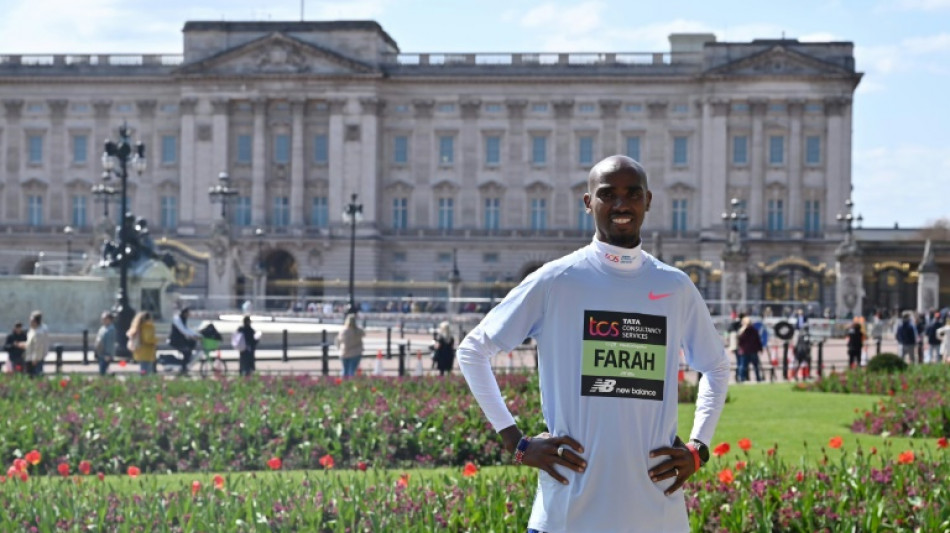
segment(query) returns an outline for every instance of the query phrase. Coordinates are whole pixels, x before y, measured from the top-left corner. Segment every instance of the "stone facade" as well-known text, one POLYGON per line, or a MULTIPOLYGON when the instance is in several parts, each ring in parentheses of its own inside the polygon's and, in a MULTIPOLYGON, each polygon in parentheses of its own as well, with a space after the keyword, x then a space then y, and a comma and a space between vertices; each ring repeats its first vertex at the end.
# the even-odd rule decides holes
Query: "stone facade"
MULTIPOLYGON (((355 274, 362 296, 413 293, 444 296, 455 249, 464 295, 493 297, 534 268, 589 241, 593 224, 580 203, 590 165, 608 154, 625 153, 639 158, 649 173, 654 200, 644 231, 646 249, 662 238, 664 260, 701 266, 707 299, 717 299, 727 231, 720 217, 733 197, 743 200, 748 212, 749 283, 755 285, 757 266, 794 256, 813 265, 832 264, 844 234, 834 222, 851 189, 852 97, 861 75, 855 71, 851 42, 803 43, 791 39, 722 44, 711 35, 672 35, 672 52, 637 54, 401 54, 394 40, 375 22, 189 22, 184 26, 184 55, 106 55, 0 56, 0 216, 5 250, 0 267, 11 273, 29 270, 41 249, 49 258, 64 251, 63 226, 72 225, 71 250, 92 262, 108 225, 90 189, 100 174, 98 147, 124 120, 148 148, 149 169, 128 181, 132 212, 148 219, 157 243, 174 251, 188 250, 181 273, 181 294, 228 298, 227 306, 265 284, 269 294, 307 295, 308 299, 343 295, 350 264, 350 225, 341 216, 354 192, 363 208, 355 239, 355 274), (221 216, 206 192, 225 170, 239 193, 229 208, 231 227, 223 234, 212 229, 221 216)), ((833 289, 815 296, 819 305, 834 305, 833 289)), ((764 290, 751 286, 742 299, 765 299, 764 290)))

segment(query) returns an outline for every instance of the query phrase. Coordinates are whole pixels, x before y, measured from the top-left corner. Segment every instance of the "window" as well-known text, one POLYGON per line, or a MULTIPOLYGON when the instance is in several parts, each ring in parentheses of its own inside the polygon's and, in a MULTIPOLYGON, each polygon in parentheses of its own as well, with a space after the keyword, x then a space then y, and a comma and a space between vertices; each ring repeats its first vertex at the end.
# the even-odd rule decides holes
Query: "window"
POLYGON ((449 230, 453 229, 454 223, 454 202, 453 198, 438 198, 438 229, 445 230, 449 230))
POLYGON ((274 163, 281 164, 288 164, 290 161, 290 135, 286 134, 277 134, 274 139, 274 163))
POLYGON ((548 104, 544 103, 533 103, 531 106, 531 111, 537 113, 544 113, 548 111, 548 104))
POLYGON ((397 113, 408 113, 410 109, 409 105, 405 104, 399 104, 395 106, 394 107, 394 111, 397 113))
POLYGON ((820 202, 817 200, 805 200, 805 212, 804 229, 806 237, 815 237, 820 236, 820 202))
POLYGON ((119 104, 115 105, 115 111, 118 113, 131 113, 132 111, 132 105, 127 103, 123 103, 125 104, 119 104))
POLYGON ((251 164, 252 160, 252 136, 249 134, 239 134, 236 139, 237 143, 236 158, 236 162, 240 164, 251 164))
POLYGON ((546 164, 547 154, 547 137, 542 135, 532 136, 532 164, 539 166, 546 164))
POLYGON ((688 137, 684 136, 675 136, 673 139, 673 166, 684 166, 688 164, 688 137))
POLYGON ((177 113, 179 109, 178 104, 171 103, 161 104, 160 109, 162 113, 171 114, 177 113))
POLYGON ((485 138, 485 165, 495 166, 500 164, 500 153, 501 137, 496 135, 492 135, 485 138))
POLYGON ((73 113, 85 113, 89 111, 89 107, 88 104, 76 103, 78 104, 73 104, 69 107, 73 113))
POLYGON ((768 108, 770 112, 785 112, 787 109, 785 104, 779 103, 771 103, 768 108))
POLYGON ((498 230, 500 225, 500 198, 496 197, 491 197, 484 200, 484 226, 486 230, 498 230))
POLYGON ((393 213, 392 225, 394 229, 406 229, 408 226, 408 199, 405 197, 398 197, 393 199, 392 205, 393 213))
POLYGON ((175 164, 177 161, 177 136, 173 135, 163 135, 161 138, 161 163, 166 165, 175 164))
POLYGON ((593 113, 597 110, 595 104, 591 103, 584 103, 578 105, 578 112, 587 114, 588 113, 593 113))
POLYGON ((770 232, 780 232, 784 230, 784 215, 783 200, 777 199, 768 200, 767 207, 767 230, 770 232))
POLYGON ((631 158, 637 161, 640 161, 641 155, 641 140, 640 136, 627 136, 626 139, 626 155, 631 158))
POLYGON ((407 258, 407 256, 406 252, 402 251, 396 251, 395 253, 394 251, 392 256, 394 262, 406 262, 407 258))
POLYGON ((28 135, 28 162, 35 165, 43 163, 43 135, 28 135))
POLYGON ((319 228, 328 228, 329 223, 328 198, 325 196, 317 196, 312 198, 311 222, 311 226, 319 228))
POLYGON ((496 252, 487 252, 483 254, 483 263, 499 263, 499 254, 496 252))
POLYGON ((272 224, 276 227, 288 227, 290 222, 289 201, 289 197, 285 196, 276 196, 273 200, 272 224))
POLYGON ((177 227, 178 220, 177 197, 165 195, 160 197, 160 227, 163 229, 172 229, 177 227))
POLYGON ((76 135, 72 137, 72 146, 73 164, 86 164, 88 159, 88 137, 85 135, 76 135))
POLYGON ((741 113, 748 112, 749 110, 749 105, 746 103, 734 103, 736 104, 732 104, 732 111, 734 112, 741 113))
POLYGON ((820 136, 806 136, 806 164, 811 165, 817 165, 821 163, 821 140, 820 136))
POLYGON ((532 230, 539 231, 546 229, 547 212, 546 205, 546 199, 542 198, 531 198, 530 226, 532 230))
POLYGON ((733 137, 733 146, 732 163, 735 165, 744 165, 748 164, 748 137, 744 135, 733 137))
POLYGON ((769 165, 784 165, 784 136, 778 135, 773 135, 769 137, 769 165))
POLYGON ((682 104, 674 104, 672 108, 672 112, 678 114, 683 114, 688 113, 689 109, 689 105, 688 104, 684 104, 680 103, 682 104))
POLYGON ((484 109, 486 112, 491 113, 497 113, 502 111, 502 104, 492 103, 490 104, 485 104, 484 109))
POLYGON ((31 226, 39 226, 43 224, 43 197, 39 195, 28 195, 28 224, 31 226))
POLYGON ((683 232, 687 231, 687 199, 673 199, 672 204, 672 230, 676 232, 683 232))
POLYGON ((824 109, 822 104, 818 103, 805 103, 804 109, 806 113, 822 113, 824 109))
POLYGON ((437 111, 445 113, 450 113, 455 112, 456 108, 455 104, 451 103, 445 103, 437 105, 437 111))
POLYGON ((625 107, 625 111, 629 113, 637 113, 642 112, 642 104, 627 104, 625 107))
POLYGON ((326 164, 328 161, 328 136, 325 134, 318 134, 314 136, 313 142, 314 158, 314 163, 321 164, 326 164))
POLYGON ((579 138, 578 147, 578 162, 582 165, 589 165, 593 164, 594 142, 594 138, 591 136, 583 136, 579 138))
POLYGON ((237 226, 246 227, 251 226, 251 198, 248 196, 238 196, 235 201, 234 222, 237 226))
POLYGON ((72 225, 76 227, 83 227, 87 226, 87 210, 88 200, 86 196, 73 196, 71 202, 71 217, 70 217, 72 225))
POLYGON ((582 198, 578 198, 577 221, 577 230, 584 232, 588 232, 593 231, 594 227, 593 220, 593 216, 586 211, 586 206, 582 198))
POLYGON ((454 137, 450 135, 441 135, 439 138, 439 164, 444 165, 452 165, 454 162, 454 137))
POLYGON ((393 140, 393 162, 397 164, 404 164, 408 163, 408 137, 405 135, 396 135, 393 140))

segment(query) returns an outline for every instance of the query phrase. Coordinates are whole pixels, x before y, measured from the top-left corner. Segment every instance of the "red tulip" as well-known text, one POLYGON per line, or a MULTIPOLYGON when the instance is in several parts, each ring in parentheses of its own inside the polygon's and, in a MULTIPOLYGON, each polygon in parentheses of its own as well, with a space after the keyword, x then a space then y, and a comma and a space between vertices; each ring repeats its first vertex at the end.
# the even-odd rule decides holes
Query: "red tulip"
POLYGON ((462 475, 465 477, 471 477, 475 476, 478 472, 478 468, 475 464, 471 462, 467 462, 464 467, 462 475))
POLYGON ((770 457, 774 456, 775 452, 775 448, 769 448, 766 453, 768 454, 766 455, 770 457))
POLYGON ((897 460, 898 464, 910 464, 914 463, 915 459, 915 455, 913 451, 906 451, 901 453, 900 453, 897 460))
POLYGON ((723 469, 718 475, 720 481, 725 484, 730 484, 734 481, 734 477, 733 472, 729 469, 723 469))
POLYGON ((737 461, 736 466, 736 470, 737 472, 742 470, 746 468, 748 462, 744 461, 737 461))
POLYGON ((871 455, 876 455, 878 452, 877 448, 872 446, 871 449, 871 455))
POLYGON ((21 471, 19 469, 14 466, 10 466, 8 470, 7 471, 7 476, 12 478, 17 476, 21 471))
POLYGON ((102 473, 101 471, 97 473, 97 476, 100 481, 104 481, 105 476, 103 472, 102 473))
POLYGON ((60 387, 64 389, 68 386, 69 382, 69 380, 65 378, 63 379, 61 379, 59 383, 60 387))
POLYGON ((66 463, 60 463, 57 468, 59 474, 64 477, 68 476, 70 472, 70 468, 68 464, 66 463))
POLYGON ((342 378, 337 377, 337 378, 334 379, 334 383, 337 385, 343 384, 341 383, 343 382, 342 378))
POLYGON ((91 471, 91 465, 88 461, 84 460, 79 463, 79 467, 78 468, 81 474, 85 475, 89 475, 91 471))
POLYGON ((8 477, 0 475, 0 484, 5 483, 5 482, 7 478, 8 477))
POLYGON ((140 469, 138 467, 134 466, 129 466, 127 470, 128 475, 133 478, 133 479, 138 477, 141 473, 140 469))
POLYGON ((213 483, 215 488, 219 490, 223 490, 224 488, 225 481, 223 477, 222 476, 218 474, 213 477, 213 483))
POLYGON ((197 494, 200 490, 201 489, 201 485, 200 481, 196 480, 194 480, 191 487, 191 491, 193 496, 197 494))
POLYGON ((332 469, 335 464, 334 460, 331 455, 328 454, 323 456, 319 460, 319 464, 326 469, 332 469))
POLYGON ((408 488, 409 480, 409 474, 407 473, 403 473, 396 482, 396 486, 399 487, 404 488, 408 488))
POLYGON ((937 440, 937 444, 938 448, 944 449, 948 448, 949 444, 948 443, 948 439, 945 437, 941 437, 937 440))
POLYGON ((832 437, 829 441, 829 447, 833 448, 834 449, 840 449, 843 443, 843 439, 839 436, 834 436, 836 437, 832 437))
POLYGON ((804 475, 802 471, 798 471, 796 475, 796 481, 800 483, 804 481, 804 475))
POLYGON ((28 462, 33 465, 38 465, 41 461, 41 453, 34 449, 26 454, 24 458, 28 462))
POLYGON ((713 449, 713 454, 717 456, 722 456, 726 454, 730 451, 730 445, 727 443, 722 443, 717 446, 713 449))
POLYGON ((293 396, 295 393, 294 389, 293 388, 289 388, 287 391, 287 393, 289 396, 293 396))
POLYGON ((368 466, 366 462, 362 461, 359 461, 357 464, 357 468, 361 471, 366 471, 368 466))
POLYGON ((751 441, 747 438, 743 438, 738 441, 738 447, 744 451, 749 451, 747 450, 751 449, 752 445, 751 441))
POLYGON ((21 481, 26 482, 29 478, 29 477, 28 473, 24 470, 25 471, 20 471, 18 475, 21 481))
POLYGON ((282 463, 281 459, 278 457, 274 457, 269 460, 268 459, 267 465, 273 470, 277 470, 281 469, 282 463))
POLYGON ((14 460, 13 466, 15 467, 17 471, 26 471, 28 467, 28 461, 19 458, 14 460))

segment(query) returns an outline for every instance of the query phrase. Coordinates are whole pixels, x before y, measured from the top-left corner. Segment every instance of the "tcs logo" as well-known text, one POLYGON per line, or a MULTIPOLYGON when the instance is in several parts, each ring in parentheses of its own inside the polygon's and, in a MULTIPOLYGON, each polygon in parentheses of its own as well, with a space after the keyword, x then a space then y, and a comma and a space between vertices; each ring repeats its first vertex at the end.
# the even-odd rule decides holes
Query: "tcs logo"
POLYGON ((589 319, 589 334, 593 337, 617 337, 620 335, 619 328, 619 323, 614 321, 610 322, 606 321, 598 321, 591 317, 589 319))
POLYGON ((620 256, 613 254, 609 253, 605 253, 604 255, 607 261, 614 263, 619 263, 620 261, 620 256))

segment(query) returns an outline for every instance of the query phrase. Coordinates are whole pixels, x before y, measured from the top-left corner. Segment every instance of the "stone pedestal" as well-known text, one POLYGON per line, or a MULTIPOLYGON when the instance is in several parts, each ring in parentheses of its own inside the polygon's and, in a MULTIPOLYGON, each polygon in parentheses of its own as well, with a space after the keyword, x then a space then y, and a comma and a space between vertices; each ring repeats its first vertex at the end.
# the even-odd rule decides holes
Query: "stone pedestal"
POLYGON ((939 302, 939 270, 937 267, 931 241, 928 239, 925 244, 925 248, 922 261, 918 268, 917 303, 917 313, 925 313, 938 308, 939 302))
POLYGON ((865 293, 863 286, 863 263, 860 250, 850 233, 836 251, 836 317, 852 317, 861 315, 863 311, 863 301, 865 293))
POLYGON ((748 260, 748 254, 746 250, 741 248, 733 248, 722 252, 722 274, 721 281, 722 287, 721 291, 723 303, 721 314, 728 315, 734 312, 738 313, 747 311, 747 288, 748 274, 747 270, 748 260))

